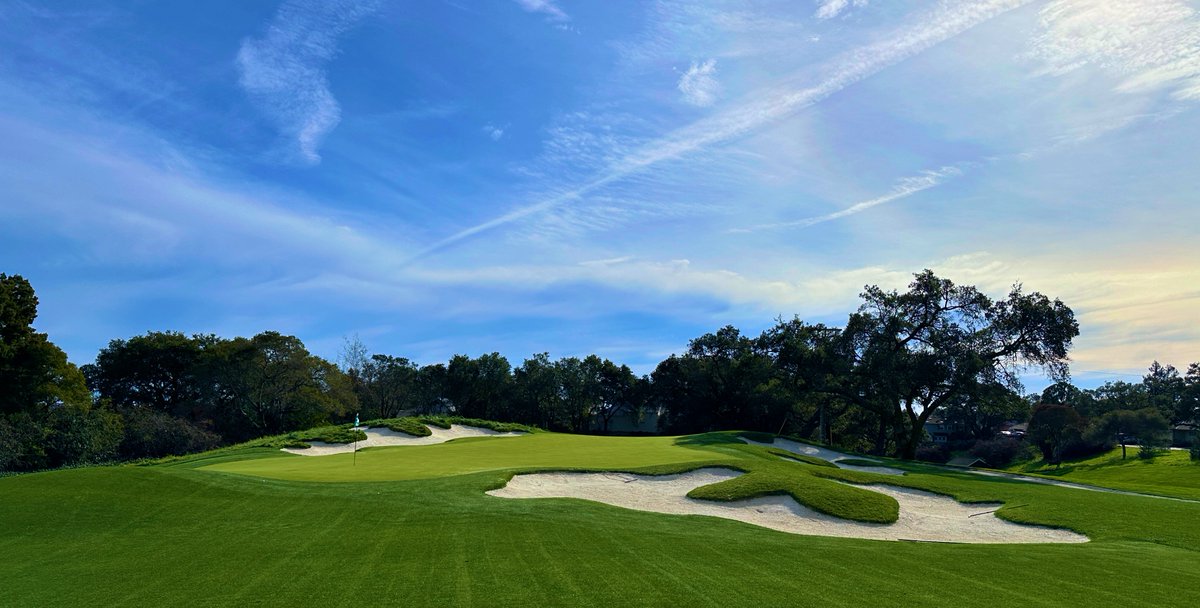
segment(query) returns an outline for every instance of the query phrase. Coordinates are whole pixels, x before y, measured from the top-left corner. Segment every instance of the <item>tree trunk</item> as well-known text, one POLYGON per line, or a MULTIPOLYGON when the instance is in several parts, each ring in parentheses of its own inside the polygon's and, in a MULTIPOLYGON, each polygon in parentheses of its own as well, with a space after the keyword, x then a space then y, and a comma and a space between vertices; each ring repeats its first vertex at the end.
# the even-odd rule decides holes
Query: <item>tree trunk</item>
POLYGON ((885 455, 888 426, 888 417, 880 413, 879 418, 879 426, 875 441, 875 447, 873 451, 874 455, 885 455))

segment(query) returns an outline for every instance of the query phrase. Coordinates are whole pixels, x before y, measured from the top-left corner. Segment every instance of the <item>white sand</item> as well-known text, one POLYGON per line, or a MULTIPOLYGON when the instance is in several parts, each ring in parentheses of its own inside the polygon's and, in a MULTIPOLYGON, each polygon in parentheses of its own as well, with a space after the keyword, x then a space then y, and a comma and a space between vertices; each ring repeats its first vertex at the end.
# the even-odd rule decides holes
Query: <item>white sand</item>
POLYGON ((793 453, 814 456, 828 461, 843 469, 887 475, 904 475, 904 471, 896 468, 881 466, 870 466, 846 464, 842 464, 837 461, 849 459, 867 460, 871 459, 854 456, 822 447, 806 444, 783 438, 775 438, 773 444, 754 441, 741 437, 742 441, 752 445, 767 447, 776 447, 793 453))
MULTIPOLYGON (((430 425, 431 435, 420 437, 394 431, 388 428, 362 429, 368 438, 357 443, 357 450, 373 447, 426 445, 442 443, 460 438, 485 436, 494 437, 507 437, 525 435, 521 432, 500 432, 484 428, 452 424, 450 430, 430 425)), ((310 448, 283 448, 282 451, 305 456, 319 456, 353 452, 356 444, 336 444, 314 441, 309 443, 310 448)))
POLYGON ((1088 541, 1085 536, 1064 530, 1016 524, 1002 520, 987 512, 1001 506, 984 504, 964 505, 948 497, 921 491, 877 485, 867 487, 896 499, 900 506, 899 520, 892 524, 870 524, 842 519, 819 513, 799 504, 789 496, 770 496, 728 503, 690 499, 685 496, 691 489, 737 477, 741 472, 720 468, 706 468, 682 474, 659 476, 607 473, 544 473, 517 475, 503 488, 487 492, 493 496, 508 498, 579 498, 636 510, 679 515, 705 515, 735 520, 786 532, 799 534, 884 540, 904 540, 977 543, 1075 543, 1088 541))

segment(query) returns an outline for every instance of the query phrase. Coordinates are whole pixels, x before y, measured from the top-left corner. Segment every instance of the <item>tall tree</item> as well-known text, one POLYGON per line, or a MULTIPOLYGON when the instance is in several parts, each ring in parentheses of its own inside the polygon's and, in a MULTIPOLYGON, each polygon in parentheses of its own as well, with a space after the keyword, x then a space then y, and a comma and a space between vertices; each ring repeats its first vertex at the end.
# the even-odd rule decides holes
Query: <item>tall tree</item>
POLYGON ((227 439, 242 439, 310 427, 348 413, 357 405, 347 377, 334 365, 309 353, 299 339, 274 332, 264 332, 249 339, 239 338, 221 342, 212 349, 212 356, 207 359, 206 380, 210 388, 209 397, 225 415, 219 421, 227 439))
POLYGON ((1061 462, 1064 448, 1072 441, 1078 438, 1083 430, 1083 420, 1073 407, 1062 405, 1044 404, 1036 407, 1031 416, 1028 429, 1028 440, 1040 449, 1046 462, 1057 464, 1061 462))
POLYGON ((348 373, 354 383, 360 406, 366 418, 390 418, 400 416, 403 412, 418 408, 420 395, 419 378, 419 368, 407 358, 376 354, 360 362, 358 367, 349 368, 352 373, 348 373))
POLYGON ((66 354, 49 340, 46 334, 37 332, 32 325, 37 316, 38 300, 30 283, 19 275, 0 274, 0 415, 25 413, 37 420, 44 418, 52 408, 63 404, 84 407, 90 405, 91 397, 83 377, 78 368, 67 360, 66 354))
POLYGON ((904 294, 869 285, 862 295, 865 303, 849 319, 844 334, 852 345, 853 373, 863 393, 873 395, 875 403, 888 408, 880 414, 891 417, 896 429, 894 436, 898 456, 911 459, 924 437, 924 423, 954 399, 984 383, 996 383, 1019 390, 1019 371, 1030 366, 1041 368, 1052 378, 1065 379, 1068 375, 1067 355, 1074 337, 1078 335, 1078 325, 1071 310, 1059 300, 1052 300, 1037 292, 1026 294, 1020 285, 1014 286, 1005 299, 994 301, 974 287, 958 285, 927 270, 917 275, 904 294))
POLYGON ((201 401, 203 386, 197 375, 205 349, 218 341, 212 336, 189 336, 176 332, 150 332, 142 336, 113 340, 97 354, 96 362, 82 367, 90 388, 113 405, 121 409, 147 408, 198 421, 211 413, 204 412, 201 401))
POLYGON ((465 355, 455 355, 446 366, 446 376, 444 394, 458 415, 475 418, 487 418, 491 412, 507 410, 511 384, 511 367, 507 359, 498 353, 493 352, 474 359, 465 355))
POLYGON ((614 417, 624 411, 635 419, 640 419, 644 412, 642 382, 627 365, 618 365, 605 358, 599 365, 598 374, 598 399, 595 414, 600 422, 602 431, 607 433, 614 417))
POLYGON ((1190 405, 1186 397, 1186 380, 1173 365, 1163 365, 1154 360, 1143 379, 1142 384, 1145 388, 1150 405, 1158 410, 1164 417, 1173 422, 1183 422, 1191 419, 1190 405))

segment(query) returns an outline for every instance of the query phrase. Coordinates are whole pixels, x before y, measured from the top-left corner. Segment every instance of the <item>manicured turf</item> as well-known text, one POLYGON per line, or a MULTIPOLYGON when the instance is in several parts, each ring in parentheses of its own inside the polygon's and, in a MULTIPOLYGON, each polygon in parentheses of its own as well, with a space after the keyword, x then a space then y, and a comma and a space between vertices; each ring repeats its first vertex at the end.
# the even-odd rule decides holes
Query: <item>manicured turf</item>
POLYGON ((244 450, 156 466, 79 469, 0 479, 0 606, 461 606, 911 606, 1188 605, 1200 598, 1200 504, 1057 488, 913 466, 905 477, 888 477, 783 461, 759 448, 742 448, 710 439, 605 439, 606 447, 587 438, 549 435, 538 437, 476 439, 434 446, 375 450, 378 459, 390 454, 402 463, 376 469, 409 476, 410 480, 326 483, 220 473, 206 466, 250 458, 249 465, 330 459, 264 455, 266 450, 244 450), (528 457, 534 467, 596 464, 688 466, 688 457, 754 469, 767 460, 802 474, 866 482, 883 481, 947 493, 970 501, 1007 501, 1000 514, 1010 519, 1069 527, 1089 535, 1094 541, 1080 545, 945 545, 796 536, 716 518, 666 516, 574 500, 509 500, 484 495, 512 474, 499 468, 528 457), (498 469, 429 479, 406 454, 410 449, 454 474, 487 467, 498 469), (536 456, 521 457, 521 445, 533 447, 536 456))
POLYGON ((389 481, 432 478, 503 469, 540 469, 549 467, 606 470, 641 468, 651 466, 707 462, 717 457, 712 451, 677 445, 674 437, 644 437, 630 438, 537 433, 515 437, 486 437, 461 439, 444 444, 375 448, 358 451, 356 456, 350 453, 316 457, 302 456, 270 451, 255 459, 223 462, 207 466, 207 470, 285 480, 338 482, 389 481))
POLYGON ((1128 448, 1128 457, 1122 460, 1120 448, 1096 457, 1064 463, 1060 468, 1040 462, 1017 465, 1007 470, 1024 474, 1031 474, 1068 481, 1131 491, 1200 500, 1200 463, 1191 460, 1188 451, 1172 450, 1161 454, 1147 461, 1137 457, 1138 448, 1128 448))

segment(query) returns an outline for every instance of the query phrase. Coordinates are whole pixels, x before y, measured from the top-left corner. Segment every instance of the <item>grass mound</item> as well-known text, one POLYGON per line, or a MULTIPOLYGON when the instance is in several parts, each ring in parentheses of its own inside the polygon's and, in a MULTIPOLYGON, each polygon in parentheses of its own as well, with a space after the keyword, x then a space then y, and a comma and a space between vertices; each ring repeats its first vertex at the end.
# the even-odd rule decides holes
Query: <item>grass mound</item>
POLYGON ((310 448, 310 442, 321 442, 333 444, 346 444, 366 440, 367 436, 362 431, 354 430, 351 424, 341 424, 291 432, 286 434, 266 437, 223 449, 263 447, 268 448, 310 448))
POLYGON ((395 432, 399 432, 418 437, 430 436, 431 432, 427 426, 420 419, 411 417, 404 417, 400 418, 374 419, 363 422, 363 426, 374 428, 387 428, 395 432))
MULTIPOLYGON (((766 451, 771 454, 792 460, 816 466, 836 468, 836 465, 824 459, 809 455, 803 454, 799 454, 778 448, 767 448, 766 451)), ((840 462, 848 462, 844 460, 840 462)))
POLYGON ((825 514, 847 519, 872 523, 893 523, 898 519, 899 506, 896 500, 886 495, 797 471, 797 467, 763 462, 754 464, 746 475, 714 484, 697 488, 688 493, 689 498, 722 501, 735 501, 770 495, 789 495, 799 503, 825 514))
POLYGON ((457 416, 424 416, 417 419, 421 422, 444 429, 448 429, 453 425, 461 425, 488 429, 498 432, 520 432, 531 433, 540 432, 541 429, 523 424, 502 422, 457 416))

